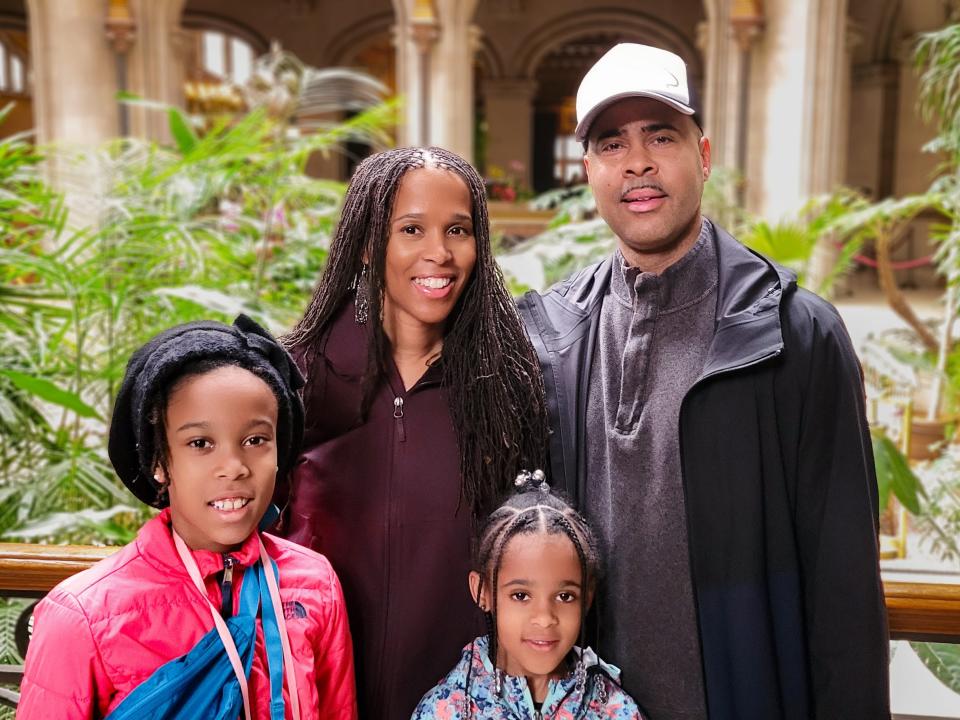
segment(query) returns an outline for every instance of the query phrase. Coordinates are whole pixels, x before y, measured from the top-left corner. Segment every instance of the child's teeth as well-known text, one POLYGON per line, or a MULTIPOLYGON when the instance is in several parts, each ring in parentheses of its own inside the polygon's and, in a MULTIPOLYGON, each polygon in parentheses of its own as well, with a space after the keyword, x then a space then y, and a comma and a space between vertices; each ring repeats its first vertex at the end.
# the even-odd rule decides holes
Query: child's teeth
POLYGON ((243 498, 236 498, 234 499, 229 499, 214 501, 211 503, 217 510, 234 510, 239 509, 246 505, 249 501, 249 499, 243 498))

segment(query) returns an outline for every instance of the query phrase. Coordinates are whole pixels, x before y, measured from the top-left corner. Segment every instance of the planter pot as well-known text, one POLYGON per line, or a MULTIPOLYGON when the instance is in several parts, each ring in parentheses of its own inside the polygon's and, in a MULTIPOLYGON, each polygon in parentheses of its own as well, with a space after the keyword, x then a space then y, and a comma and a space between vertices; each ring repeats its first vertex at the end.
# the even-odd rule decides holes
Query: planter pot
POLYGON ((956 422, 956 418, 951 417, 939 418, 932 420, 925 420, 914 417, 911 423, 911 435, 908 456, 910 460, 930 460, 935 458, 940 454, 941 446, 945 440, 949 426, 956 422))

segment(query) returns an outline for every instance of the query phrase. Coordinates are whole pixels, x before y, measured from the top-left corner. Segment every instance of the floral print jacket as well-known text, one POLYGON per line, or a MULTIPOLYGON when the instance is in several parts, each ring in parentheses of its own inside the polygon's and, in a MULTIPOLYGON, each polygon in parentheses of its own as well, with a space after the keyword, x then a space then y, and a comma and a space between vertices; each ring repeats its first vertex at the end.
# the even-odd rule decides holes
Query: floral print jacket
POLYGON ((581 655, 587 668, 587 679, 583 690, 578 689, 574 672, 560 679, 550 680, 547 694, 540 711, 536 710, 525 678, 503 674, 499 695, 496 686, 496 675, 488 655, 488 638, 484 635, 467 645, 457 666, 436 686, 423 697, 413 714, 412 720, 644 720, 636 704, 618 684, 619 669, 603 662, 588 648, 582 652, 574 647, 574 652, 581 655))

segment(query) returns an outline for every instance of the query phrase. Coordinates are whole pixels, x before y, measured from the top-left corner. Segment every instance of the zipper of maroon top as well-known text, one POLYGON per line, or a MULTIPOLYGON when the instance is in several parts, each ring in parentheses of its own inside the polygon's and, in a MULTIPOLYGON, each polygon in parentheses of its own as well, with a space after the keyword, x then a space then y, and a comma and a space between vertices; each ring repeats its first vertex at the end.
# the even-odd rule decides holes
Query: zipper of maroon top
POLYGON ((406 438, 403 417, 404 419, 403 405, 404 407, 404 398, 398 395, 394 399, 394 408, 393 417, 396 419, 399 442, 405 442, 406 438))
POLYGON ((237 560, 228 554, 223 554, 224 569, 221 584, 221 616, 226 619, 231 617, 233 613, 233 569, 237 560))

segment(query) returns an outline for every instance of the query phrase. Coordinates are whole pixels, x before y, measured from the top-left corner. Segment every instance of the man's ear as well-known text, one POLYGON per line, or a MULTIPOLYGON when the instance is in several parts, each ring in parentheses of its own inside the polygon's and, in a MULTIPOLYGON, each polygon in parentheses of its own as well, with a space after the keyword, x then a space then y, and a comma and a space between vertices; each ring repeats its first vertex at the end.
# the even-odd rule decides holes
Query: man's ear
POLYGON ((699 151, 701 159, 703 171, 703 179, 705 183, 708 180, 711 172, 711 148, 709 138, 702 136, 699 141, 699 151))
POLYGON ((583 157, 583 161, 585 169, 586 177, 589 183, 590 169, 589 159, 588 155, 585 150, 585 152, 583 157))
POLYGON ((481 594, 480 589, 480 583, 481 577, 479 573, 475 571, 469 572, 468 580, 471 597, 481 610, 488 611, 492 608, 492 603, 490 599, 489 587, 485 584, 481 594))

